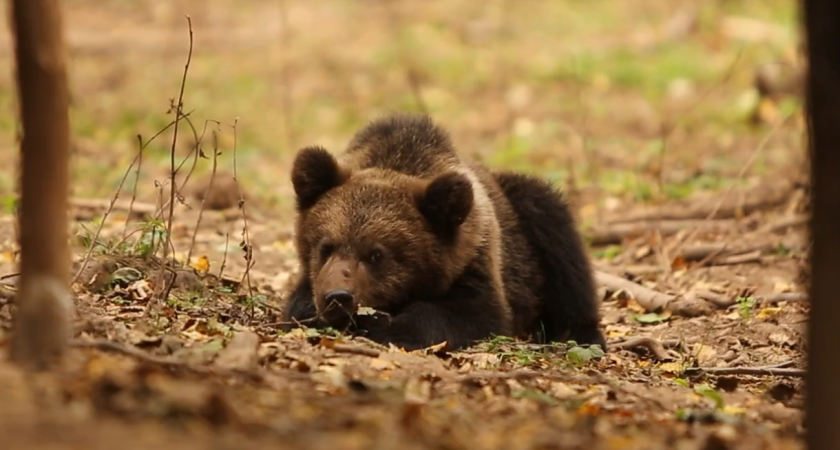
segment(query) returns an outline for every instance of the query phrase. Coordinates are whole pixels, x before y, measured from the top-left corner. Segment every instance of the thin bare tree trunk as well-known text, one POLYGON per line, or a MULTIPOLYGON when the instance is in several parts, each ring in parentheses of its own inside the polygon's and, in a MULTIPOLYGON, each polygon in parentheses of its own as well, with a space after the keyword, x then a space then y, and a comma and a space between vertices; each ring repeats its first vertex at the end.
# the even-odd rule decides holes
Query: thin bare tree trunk
POLYGON ((23 129, 21 168, 21 203, 19 212, 21 257, 21 272, 17 300, 16 328, 11 347, 11 358, 28 368, 45 368, 57 357, 62 356, 70 338, 70 322, 73 304, 68 290, 69 258, 67 223, 67 205, 69 174, 68 156, 69 134, 68 101, 62 19, 58 0, 12 0, 12 25, 15 40, 16 72, 23 129))
POLYGON ((809 130, 809 149, 811 153, 812 213, 810 230, 813 241, 810 259, 811 267, 811 282, 810 291, 811 307, 808 340, 807 410, 808 447, 810 450, 839 448, 840 442, 840 416, 837 412, 837 405, 840 400, 840 366, 837 361, 840 350, 840 226, 840 52, 840 4, 837 0, 803 0, 809 64, 806 96, 809 130))

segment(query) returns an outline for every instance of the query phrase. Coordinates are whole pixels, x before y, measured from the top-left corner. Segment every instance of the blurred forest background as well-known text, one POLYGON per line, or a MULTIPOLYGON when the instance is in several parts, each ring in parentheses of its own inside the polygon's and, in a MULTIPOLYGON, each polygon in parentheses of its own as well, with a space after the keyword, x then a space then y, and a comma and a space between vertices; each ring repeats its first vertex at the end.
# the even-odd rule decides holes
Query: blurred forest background
MULTIPOLYGON (((73 155, 73 197, 111 198, 137 150, 137 133, 147 140, 175 117, 169 106, 177 96, 190 41, 185 15, 192 17, 194 47, 183 104, 198 134, 210 120, 219 122, 219 172, 232 171, 233 123, 237 121, 237 168, 243 189, 261 205, 260 211, 282 221, 292 218, 289 165, 296 149, 316 143, 339 152, 356 129, 380 114, 395 111, 425 111, 450 130, 459 150, 494 165, 545 174, 567 189, 588 224, 596 211, 626 204, 684 198, 699 190, 715 190, 756 177, 801 173, 804 154, 797 75, 801 61, 796 5, 792 0, 639 1, 437 0, 319 0, 63 0, 68 37, 73 155), (772 130, 773 137, 753 159, 756 147, 772 130)), ((7 211, 14 202, 17 121, 12 66, 12 48, 6 18, 0 43, 0 107, 0 198, 7 211)), ((142 162, 137 200, 155 201, 155 180, 167 181, 171 129, 149 145, 142 162)), ((183 160, 195 144, 193 132, 183 127, 177 155, 183 160)), ((212 170, 206 159, 194 169, 199 176, 212 170)))

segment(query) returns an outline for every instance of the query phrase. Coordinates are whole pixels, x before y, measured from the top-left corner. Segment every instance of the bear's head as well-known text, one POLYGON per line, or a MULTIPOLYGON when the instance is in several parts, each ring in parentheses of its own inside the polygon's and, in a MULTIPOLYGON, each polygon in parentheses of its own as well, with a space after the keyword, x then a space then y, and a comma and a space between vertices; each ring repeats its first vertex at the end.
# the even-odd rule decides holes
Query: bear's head
POLYGON ((417 178, 389 170, 370 168, 354 171, 344 167, 323 147, 308 147, 297 153, 292 170, 292 180, 297 202, 296 243, 302 270, 309 276, 318 313, 334 326, 345 326, 360 305, 393 314, 409 299, 437 295, 445 291, 472 258, 481 240, 475 209, 473 185, 468 176, 457 171, 446 172, 430 179, 417 178))

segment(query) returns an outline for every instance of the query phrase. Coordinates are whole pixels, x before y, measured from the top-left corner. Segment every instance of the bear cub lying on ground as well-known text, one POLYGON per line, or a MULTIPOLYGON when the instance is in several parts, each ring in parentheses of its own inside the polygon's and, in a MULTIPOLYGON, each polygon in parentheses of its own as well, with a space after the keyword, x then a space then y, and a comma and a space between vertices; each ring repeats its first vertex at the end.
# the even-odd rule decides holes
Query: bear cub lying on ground
POLYGON ((359 131, 342 154, 335 156, 320 146, 303 148, 296 156, 291 174, 296 197, 295 237, 301 272, 282 315, 286 332, 298 325, 317 328, 329 326, 365 336, 377 342, 414 350, 446 342, 447 351, 457 350, 497 335, 557 342, 571 340, 585 344, 599 344, 606 350, 605 339, 599 328, 599 307, 589 261, 567 205, 548 182, 522 174, 492 171, 458 157, 447 133, 425 116, 398 114, 379 119, 359 131), (387 313, 388 321, 363 320, 359 306, 387 313))

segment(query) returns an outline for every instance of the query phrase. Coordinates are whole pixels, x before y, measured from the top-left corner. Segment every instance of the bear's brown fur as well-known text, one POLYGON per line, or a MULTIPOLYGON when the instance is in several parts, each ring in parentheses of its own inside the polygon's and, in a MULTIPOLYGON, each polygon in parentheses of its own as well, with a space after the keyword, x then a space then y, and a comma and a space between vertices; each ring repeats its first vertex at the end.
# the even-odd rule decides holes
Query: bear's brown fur
POLYGON ((322 147, 306 147, 297 154, 291 174, 297 200, 296 244, 302 271, 284 311, 284 330, 300 324, 312 327, 330 326, 362 333, 380 343, 391 343, 411 351, 446 341, 451 351, 497 335, 556 341, 574 340, 580 343, 606 345, 599 327, 598 301, 587 256, 563 198, 547 182, 520 174, 490 171, 479 164, 461 161, 447 133, 425 116, 397 115, 374 121, 355 135, 345 152, 335 157, 322 147), (388 325, 360 329, 357 312, 360 305, 390 314, 388 325))

